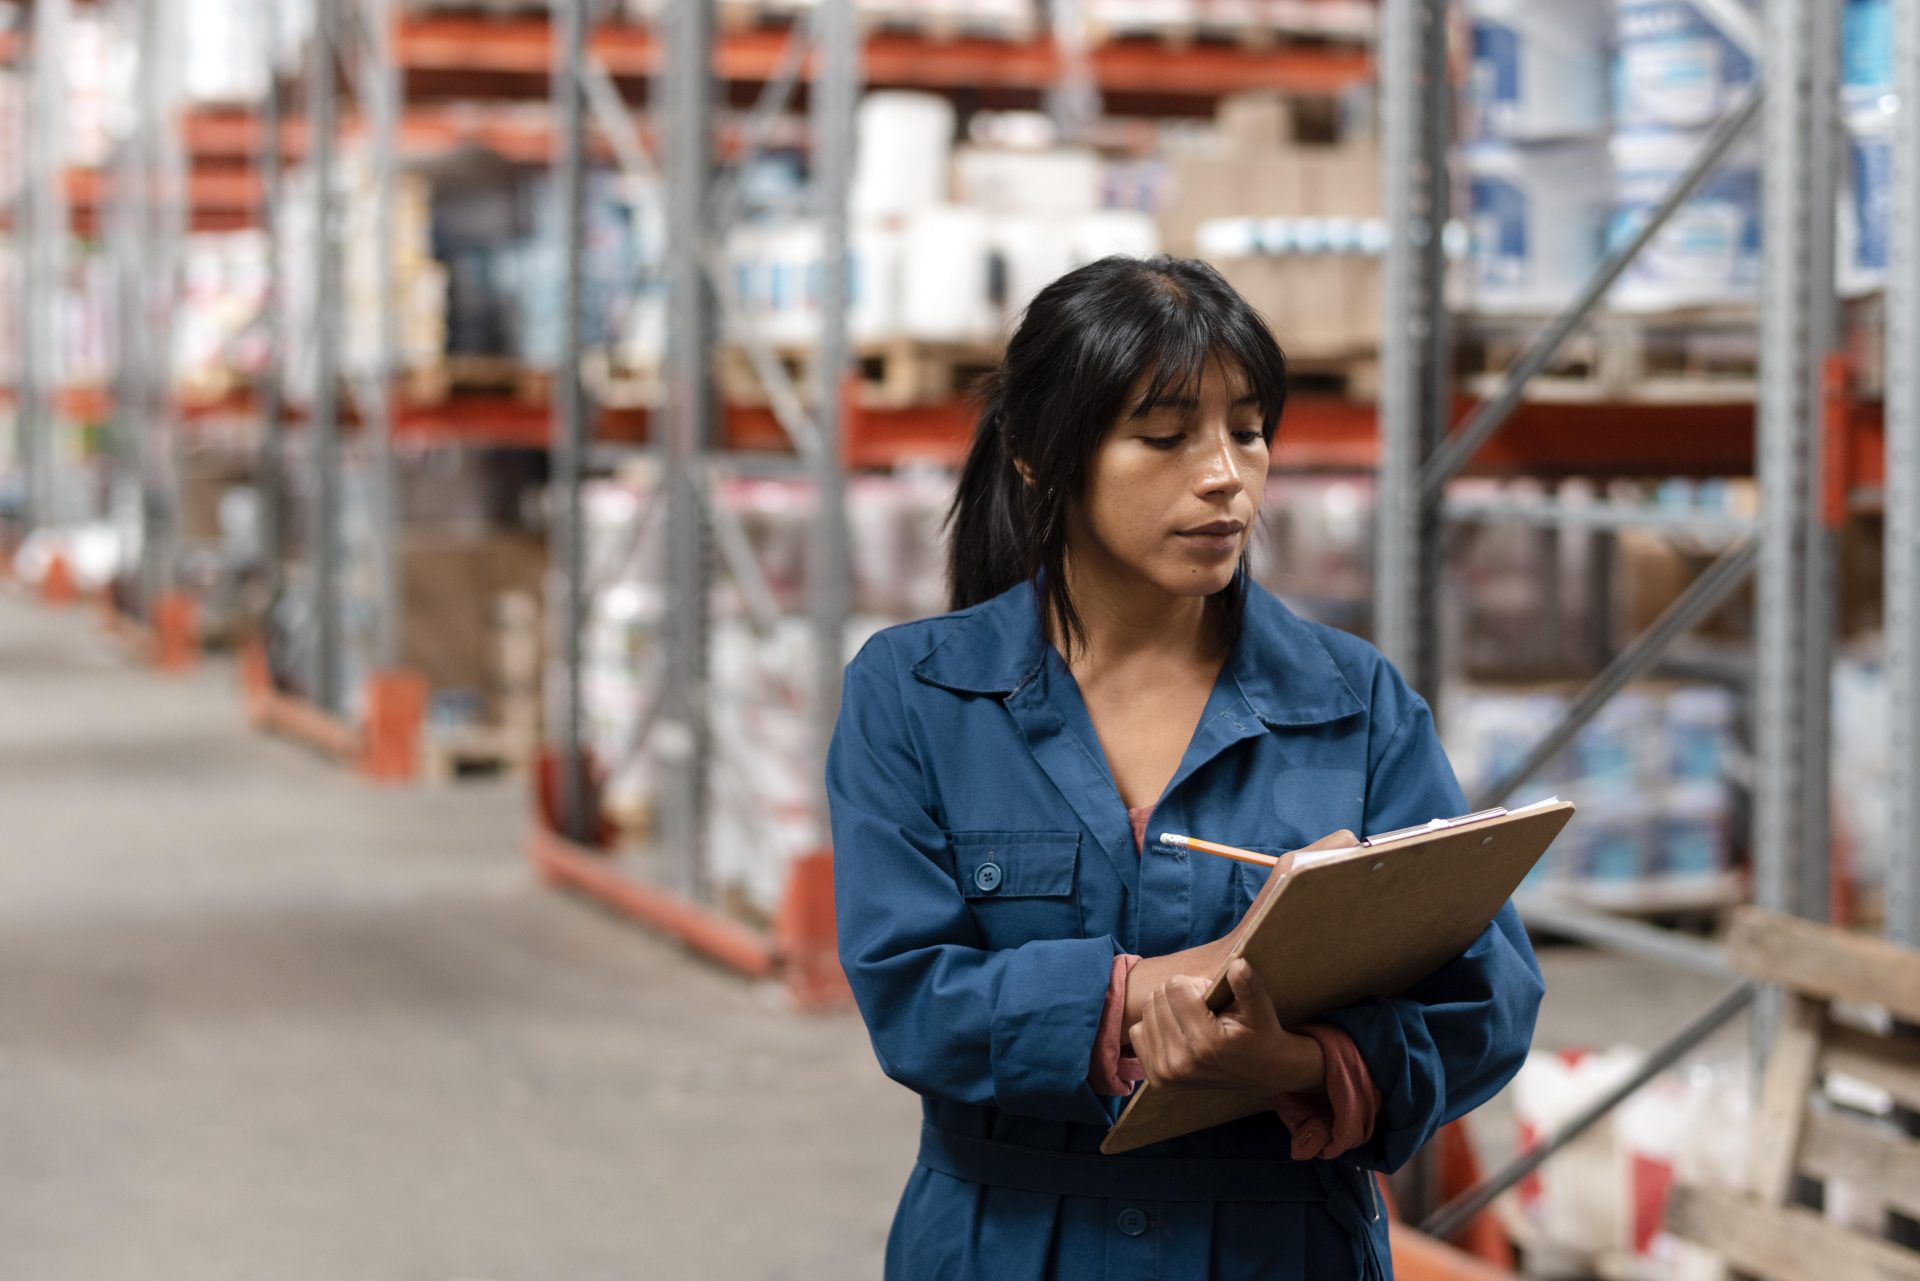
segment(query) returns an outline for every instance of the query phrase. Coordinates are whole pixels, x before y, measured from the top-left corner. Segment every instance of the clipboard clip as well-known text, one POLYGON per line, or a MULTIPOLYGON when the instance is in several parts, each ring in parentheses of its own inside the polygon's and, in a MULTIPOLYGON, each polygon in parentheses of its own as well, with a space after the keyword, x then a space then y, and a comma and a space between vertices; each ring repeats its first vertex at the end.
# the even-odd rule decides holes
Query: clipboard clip
POLYGON ((1428 822, 1366 837, 1359 842, 1360 847, 1367 848, 1415 836, 1466 825, 1478 821, 1505 816, 1509 811, 1502 806, 1488 809, 1452 818, 1436 818, 1428 822))

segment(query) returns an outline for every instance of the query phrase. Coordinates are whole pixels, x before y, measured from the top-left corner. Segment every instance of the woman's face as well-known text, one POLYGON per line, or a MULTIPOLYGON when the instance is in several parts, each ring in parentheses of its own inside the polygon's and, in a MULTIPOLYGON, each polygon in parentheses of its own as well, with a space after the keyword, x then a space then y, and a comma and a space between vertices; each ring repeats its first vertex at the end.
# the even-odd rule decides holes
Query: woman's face
POLYGON ((1167 593, 1186 596, 1214 594, 1229 585, 1251 532, 1264 490, 1269 460, 1260 409, 1242 372, 1210 363, 1200 383, 1152 404, 1143 404, 1145 378, 1135 392, 1133 407, 1111 427, 1093 457, 1085 492, 1068 519, 1069 553, 1080 570, 1149 582, 1167 593))

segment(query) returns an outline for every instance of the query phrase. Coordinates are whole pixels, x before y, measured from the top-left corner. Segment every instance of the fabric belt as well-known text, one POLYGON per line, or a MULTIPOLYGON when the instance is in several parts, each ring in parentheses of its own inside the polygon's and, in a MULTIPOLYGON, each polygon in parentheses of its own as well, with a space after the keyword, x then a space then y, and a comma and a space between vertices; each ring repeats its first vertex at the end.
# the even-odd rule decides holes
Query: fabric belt
POLYGON ((1369 1222, 1379 1217, 1379 1202, 1371 1173, 1350 1163, 1333 1161, 1289 1161, 1234 1158, 1164 1158, 1113 1156, 1054 1151, 953 1133, 923 1124, 918 1160, 925 1167, 967 1182, 1053 1195, 1162 1202, 1282 1202, 1321 1203, 1353 1240, 1359 1277, 1367 1281, 1387 1281, 1389 1275, 1374 1242, 1369 1222))

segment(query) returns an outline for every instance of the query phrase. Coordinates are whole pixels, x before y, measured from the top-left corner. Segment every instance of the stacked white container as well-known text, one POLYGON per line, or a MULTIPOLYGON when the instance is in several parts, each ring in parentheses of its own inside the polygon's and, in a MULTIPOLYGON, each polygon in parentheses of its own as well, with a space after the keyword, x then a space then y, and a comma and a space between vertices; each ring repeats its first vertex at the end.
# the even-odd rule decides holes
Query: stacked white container
POLYGON ((1848 129, 1847 174, 1840 194, 1838 286, 1844 294, 1857 295, 1883 288, 1887 278, 1893 126, 1900 104, 1893 92, 1893 57, 1890 0, 1849 0, 1843 15, 1843 95, 1848 129))
POLYGON ((1468 92, 1473 135, 1466 157, 1473 306, 1486 311, 1552 310, 1570 300, 1601 257, 1610 187, 1604 136, 1607 125, 1607 11, 1589 0, 1473 0, 1471 15, 1472 68, 1468 92))
MULTIPOLYGON (((1611 146, 1617 189, 1611 237, 1614 244, 1631 236, 1698 155, 1712 126, 1745 96, 1756 77, 1755 52, 1759 23, 1752 0, 1616 0, 1615 135, 1611 146)), ((1757 297, 1760 272, 1760 144, 1754 135, 1733 151, 1627 269, 1611 297, 1612 305, 1632 311, 1751 302, 1757 297)))

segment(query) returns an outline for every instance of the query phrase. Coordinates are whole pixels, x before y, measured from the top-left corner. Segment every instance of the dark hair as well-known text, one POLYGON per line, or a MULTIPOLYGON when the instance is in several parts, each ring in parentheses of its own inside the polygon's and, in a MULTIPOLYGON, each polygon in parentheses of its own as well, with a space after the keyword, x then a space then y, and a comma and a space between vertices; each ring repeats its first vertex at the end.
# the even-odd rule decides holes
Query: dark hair
MULTIPOLYGON (((1266 323, 1212 267, 1199 260, 1111 256, 1066 273, 1036 294, 1011 338, 1002 365, 983 383, 981 413, 950 512, 949 583, 953 610, 992 598, 1044 570, 1045 598, 1039 602, 1044 626, 1048 606, 1062 623, 1067 654, 1086 637, 1065 582, 1066 515, 1083 494, 1090 461, 1108 431, 1128 408, 1135 385, 1147 375, 1146 402, 1196 387, 1210 361, 1239 367, 1260 407, 1263 434, 1270 444, 1286 401, 1286 360, 1266 323), (1032 486, 1019 475, 1016 458, 1031 470, 1032 486)), ((1243 552, 1238 573, 1220 594, 1229 639, 1237 633, 1244 602, 1248 560, 1243 552)))

